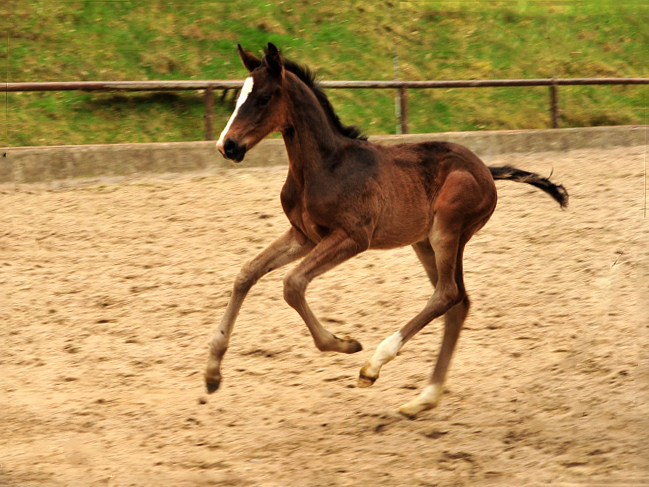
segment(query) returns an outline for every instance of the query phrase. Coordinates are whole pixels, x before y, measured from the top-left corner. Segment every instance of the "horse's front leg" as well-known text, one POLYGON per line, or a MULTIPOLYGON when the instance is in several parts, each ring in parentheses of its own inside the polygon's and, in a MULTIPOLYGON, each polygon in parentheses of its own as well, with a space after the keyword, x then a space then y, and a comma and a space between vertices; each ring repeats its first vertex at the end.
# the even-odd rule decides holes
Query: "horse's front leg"
POLYGON ((205 377, 206 386, 209 393, 216 391, 219 387, 221 380, 220 364, 226 351, 234 324, 243 302, 251 287, 262 277, 271 271, 303 257, 314 247, 313 243, 307 240, 293 228, 292 228, 272 243, 257 256, 243 266, 235 280, 232 294, 220 324, 210 342, 210 352, 205 377))
POLYGON ((303 319, 311 334, 317 348, 321 351, 334 351, 344 353, 354 353, 362 350, 361 344, 353 339, 342 339, 337 337, 323 327, 306 302, 305 293, 307 286, 311 280, 367 248, 352 239, 342 230, 338 229, 322 240, 309 253, 304 260, 286 275, 284 281, 284 295, 286 302, 296 310, 303 319))

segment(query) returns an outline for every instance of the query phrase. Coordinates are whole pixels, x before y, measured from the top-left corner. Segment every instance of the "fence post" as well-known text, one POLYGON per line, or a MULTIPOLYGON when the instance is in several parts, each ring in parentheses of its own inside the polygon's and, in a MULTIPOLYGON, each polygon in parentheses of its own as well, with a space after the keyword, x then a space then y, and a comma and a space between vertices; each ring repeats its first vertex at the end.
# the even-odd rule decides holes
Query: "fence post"
POLYGON ((213 106, 214 102, 213 91, 212 87, 208 86, 205 91, 205 112, 204 116, 205 120, 205 140, 213 140, 213 106))
POLYGON ((557 85, 553 78, 550 88, 551 108, 551 116, 552 128, 558 128, 558 98, 557 85))
POLYGON ((408 134, 408 117, 407 94, 407 89, 403 85, 400 89, 400 98, 401 120, 401 134, 408 134))

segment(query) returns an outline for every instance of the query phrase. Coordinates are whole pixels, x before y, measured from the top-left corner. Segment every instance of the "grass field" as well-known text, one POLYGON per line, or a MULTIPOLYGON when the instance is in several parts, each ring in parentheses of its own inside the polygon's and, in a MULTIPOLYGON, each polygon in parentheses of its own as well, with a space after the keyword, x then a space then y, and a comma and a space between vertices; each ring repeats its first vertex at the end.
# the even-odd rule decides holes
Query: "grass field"
MULTIPOLYGON (((571 77, 649 77, 649 5, 646 1, 624 2, 601 0, 535 2, 531 1, 375 1, 248 0, 228 1, 135 0, 115 1, 3 0, 0 10, 0 80, 12 81, 241 79, 247 75, 236 54, 237 42, 256 52, 269 41, 278 45, 286 56, 313 68, 326 80, 394 79, 396 53, 399 59, 398 77, 410 80, 571 77)), ((196 92, 113 94, 51 92, 47 93, 11 93, 3 95, 1 146, 203 140, 203 96, 196 92)), ((411 133, 464 130, 544 128, 550 126, 548 88, 524 88, 409 90, 411 133)), ((590 87, 559 88, 560 127, 646 123, 649 86, 590 87)), ((394 133, 396 127, 393 90, 329 90, 329 95, 343 122, 360 125, 368 134, 394 133)), ((217 135, 229 116, 231 99, 216 97, 215 129, 217 135)))

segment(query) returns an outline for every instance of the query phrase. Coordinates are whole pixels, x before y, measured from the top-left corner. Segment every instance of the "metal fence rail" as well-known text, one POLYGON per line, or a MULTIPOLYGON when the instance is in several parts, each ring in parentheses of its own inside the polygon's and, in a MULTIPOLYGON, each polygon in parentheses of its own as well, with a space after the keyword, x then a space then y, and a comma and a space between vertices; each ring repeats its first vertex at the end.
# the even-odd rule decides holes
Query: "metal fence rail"
MULTIPOLYGON (((408 133, 407 102, 407 89, 505 87, 523 87, 550 86, 550 112, 553 128, 558 128, 558 86, 593 85, 649 85, 649 78, 552 78, 545 79, 464 80, 414 81, 320 81, 320 87, 334 89, 398 89, 401 102, 400 124, 402 133, 408 133)), ((196 81, 124 81, 48 82, 4 83, 7 92, 66 91, 106 92, 119 91, 168 91, 205 90, 205 140, 213 140, 213 90, 223 90, 224 94, 230 89, 239 90, 243 85, 243 81, 233 80, 198 80, 196 81)))

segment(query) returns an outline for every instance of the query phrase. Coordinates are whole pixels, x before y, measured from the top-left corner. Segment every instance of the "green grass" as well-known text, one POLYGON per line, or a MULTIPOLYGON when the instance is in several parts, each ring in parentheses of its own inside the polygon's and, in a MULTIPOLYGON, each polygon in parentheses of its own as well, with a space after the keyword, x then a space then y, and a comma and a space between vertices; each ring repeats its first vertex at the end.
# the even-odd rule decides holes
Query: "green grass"
MULTIPOLYGON (((566 1, 440 1, 242 0, 232 1, 130 0, 118 2, 39 0, 4 0, 0 8, 0 80, 15 81, 242 79, 247 75, 236 54, 236 43, 257 52, 269 41, 278 45, 286 56, 315 69, 323 80, 394 79, 394 52, 400 56, 399 78, 411 80, 576 77, 648 77, 649 56, 649 4, 645 1, 580 0, 566 1)), ((106 93, 11 93, 2 97, 0 146, 203 140, 203 94, 195 92, 114 94, 106 93)), ((550 126, 548 87, 408 90, 410 132, 545 128, 550 126)), ((645 123, 649 86, 559 87, 560 123, 562 127, 645 123)), ((344 123, 360 125, 368 134, 394 133, 396 127, 393 90, 328 90, 333 104, 344 123)), ((217 92, 215 108, 215 135, 229 118, 232 94, 223 102, 217 92)))

